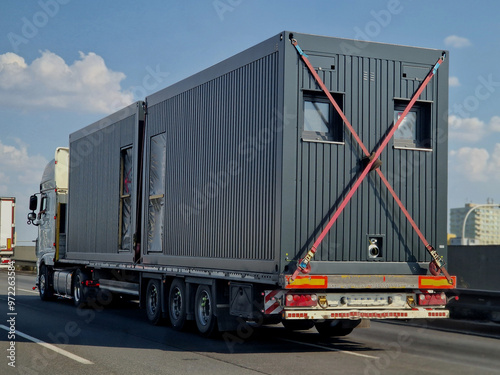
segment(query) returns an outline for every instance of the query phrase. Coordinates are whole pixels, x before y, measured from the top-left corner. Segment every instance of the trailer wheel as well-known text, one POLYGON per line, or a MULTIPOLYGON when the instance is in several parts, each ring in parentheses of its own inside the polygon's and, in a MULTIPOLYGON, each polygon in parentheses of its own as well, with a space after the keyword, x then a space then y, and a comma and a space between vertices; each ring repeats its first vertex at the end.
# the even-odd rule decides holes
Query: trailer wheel
POLYGON ((361 321, 339 320, 331 320, 333 321, 316 322, 315 326, 319 334, 326 337, 339 336, 345 336, 349 335, 360 322, 361 321))
POLYGON ((217 321, 216 323, 217 318, 214 314, 215 306, 215 301, 212 294, 211 287, 206 285, 199 285, 195 297, 195 319, 198 330, 200 334, 206 337, 209 337, 216 333, 217 321))
POLYGON ((150 323, 154 325, 158 325, 162 323, 162 313, 161 309, 162 301, 161 287, 160 280, 154 279, 150 279, 147 286, 146 295, 146 311, 147 317, 150 323))
POLYGON ((54 299, 54 293, 53 289, 50 284, 50 279, 51 277, 49 269, 44 263, 40 268, 39 283, 39 294, 42 301, 46 301, 54 299))
POLYGON ((73 279, 73 297, 74 305, 78 308, 82 308, 87 304, 88 296, 88 288, 83 285, 83 282, 88 279, 85 274, 79 269, 77 269, 74 274, 73 279))
POLYGON ((175 278, 172 282, 170 289, 169 296, 169 301, 168 305, 169 311, 169 316, 172 327, 176 330, 181 330, 184 328, 186 320, 186 304, 187 300, 185 284, 184 284, 183 280, 175 278))

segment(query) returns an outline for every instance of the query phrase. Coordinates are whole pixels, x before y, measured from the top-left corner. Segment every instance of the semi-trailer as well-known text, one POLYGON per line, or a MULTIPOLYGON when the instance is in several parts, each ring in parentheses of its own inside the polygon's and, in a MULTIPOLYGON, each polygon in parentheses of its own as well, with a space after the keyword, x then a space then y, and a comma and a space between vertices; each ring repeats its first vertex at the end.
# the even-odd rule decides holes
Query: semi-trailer
POLYGON ((152 324, 166 319, 177 330, 193 319, 202 335, 236 329, 242 321, 282 322, 288 328, 316 327, 321 334, 346 335, 364 319, 448 318, 446 291, 455 287, 456 279, 446 272, 447 240, 446 236, 448 69, 444 51, 284 32, 129 106, 70 135, 68 148, 57 148, 55 158, 44 170, 39 192, 31 197, 29 218, 39 229, 37 248, 38 290, 43 301, 58 296, 73 299, 76 306, 88 304, 100 289, 137 298, 152 324))
POLYGON ((15 238, 15 197, 0 197, 0 264, 5 265, 10 261, 14 251, 16 243, 15 238))

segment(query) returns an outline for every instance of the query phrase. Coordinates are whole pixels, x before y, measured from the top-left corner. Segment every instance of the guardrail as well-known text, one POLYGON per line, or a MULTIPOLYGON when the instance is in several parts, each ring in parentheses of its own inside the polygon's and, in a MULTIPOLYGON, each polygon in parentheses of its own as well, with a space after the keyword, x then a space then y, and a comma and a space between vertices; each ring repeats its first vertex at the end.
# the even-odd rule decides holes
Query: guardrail
POLYGON ((37 260, 34 246, 16 246, 12 258, 14 260, 17 267, 27 268, 33 270, 35 269, 37 260))

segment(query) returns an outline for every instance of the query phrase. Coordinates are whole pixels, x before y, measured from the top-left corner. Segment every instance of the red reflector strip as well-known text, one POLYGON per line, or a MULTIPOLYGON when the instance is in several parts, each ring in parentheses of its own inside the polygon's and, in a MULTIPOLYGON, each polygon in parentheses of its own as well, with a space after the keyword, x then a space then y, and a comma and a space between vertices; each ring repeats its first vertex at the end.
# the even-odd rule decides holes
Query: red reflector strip
POLYGON ((445 276, 419 276, 419 288, 426 289, 451 289, 456 288, 456 276, 452 276, 451 278, 454 283, 450 284, 449 283, 445 276))
POLYGON ((297 276, 294 281, 290 282, 291 276, 287 276, 287 282, 286 289, 322 289, 327 287, 328 283, 328 276, 316 276, 297 276))
POLYGON ((365 312, 353 311, 355 312, 337 313, 331 313, 331 318, 339 319, 346 318, 380 318, 378 319, 387 318, 404 318, 408 317, 408 313, 402 312, 365 312))
POLYGON ((428 315, 430 317, 446 317, 447 315, 447 313, 445 312, 429 312, 428 315))
POLYGON ((287 313, 286 317, 289 318, 308 318, 308 314, 306 313, 287 313))

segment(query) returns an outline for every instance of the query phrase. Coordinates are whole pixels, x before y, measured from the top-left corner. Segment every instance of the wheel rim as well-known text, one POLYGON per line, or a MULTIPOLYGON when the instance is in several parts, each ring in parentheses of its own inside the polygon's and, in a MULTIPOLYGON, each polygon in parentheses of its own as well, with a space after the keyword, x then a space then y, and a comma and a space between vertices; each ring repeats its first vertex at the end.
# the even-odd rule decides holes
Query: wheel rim
POLYGON ((80 301, 81 297, 81 290, 80 286, 81 284, 80 279, 81 278, 77 277, 75 282, 74 293, 74 297, 76 301, 80 301))
POLYGON ((40 292, 43 296, 45 294, 46 284, 46 277, 45 272, 41 275, 40 280, 40 292))
POLYGON ((211 304, 210 297, 206 291, 203 291, 200 296, 197 312, 198 312, 198 319, 200 323, 204 326, 206 326, 209 324, 212 314, 212 308, 211 304))
POLYGON ((175 319, 179 319, 181 315, 182 311, 182 294, 179 288, 174 288, 173 293, 171 307, 172 314, 175 319))
POLYGON ((149 297, 148 305, 150 313, 153 317, 155 315, 158 307, 158 291, 156 285, 152 285, 149 297))

